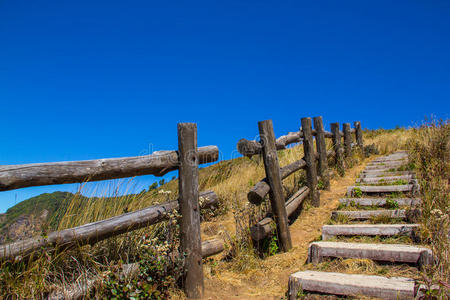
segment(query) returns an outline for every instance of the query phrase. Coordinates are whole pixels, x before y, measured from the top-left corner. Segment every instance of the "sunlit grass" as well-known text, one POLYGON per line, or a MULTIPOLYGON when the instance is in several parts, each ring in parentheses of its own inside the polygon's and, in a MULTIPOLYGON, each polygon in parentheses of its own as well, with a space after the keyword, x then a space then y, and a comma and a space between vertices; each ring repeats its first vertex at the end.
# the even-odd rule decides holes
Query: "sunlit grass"
MULTIPOLYGON (((219 235, 227 240, 227 260, 212 260, 209 264, 219 271, 225 270, 238 273, 255 271, 261 268, 260 258, 256 254, 248 238, 248 226, 264 213, 267 206, 267 199, 261 208, 248 204, 247 193, 256 183, 265 177, 264 165, 260 156, 256 155, 250 159, 244 157, 220 162, 211 166, 200 169, 199 184, 200 191, 212 190, 218 195, 220 202, 220 215, 213 219, 218 225, 211 235, 219 235)), ((2 264, 1 269, 0 286, 5 294, 31 298, 51 291, 54 287, 70 283, 78 276, 101 274, 108 271, 110 266, 133 261, 139 257, 137 245, 144 234, 165 232, 167 223, 163 223, 105 240, 93 246, 86 246, 59 253, 51 253, 49 257, 43 252, 37 260, 23 261, 18 264, 2 264)), ((68 200, 67 205, 61 215, 57 229, 70 228, 116 216, 170 200, 175 200, 178 196, 178 179, 173 180, 156 189, 140 193, 134 179, 117 181, 106 187, 99 186, 88 191, 83 187, 73 198, 68 200), (162 189, 171 193, 159 193, 162 189)), ((401 130, 366 132, 365 144, 375 143, 382 154, 388 154, 400 149, 405 149, 406 141, 411 135, 409 130, 401 130)), ((277 152, 281 168, 304 157, 302 145, 294 145, 288 149, 277 152)), ((288 197, 305 184, 305 172, 300 170, 283 181, 285 197, 288 197)), ((356 164, 364 158, 356 151, 354 158, 346 162, 348 166, 356 164)), ((327 138, 327 148, 331 149, 331 141, 327 138)), ((336 171, 333 176, 338 176, 336 171)))

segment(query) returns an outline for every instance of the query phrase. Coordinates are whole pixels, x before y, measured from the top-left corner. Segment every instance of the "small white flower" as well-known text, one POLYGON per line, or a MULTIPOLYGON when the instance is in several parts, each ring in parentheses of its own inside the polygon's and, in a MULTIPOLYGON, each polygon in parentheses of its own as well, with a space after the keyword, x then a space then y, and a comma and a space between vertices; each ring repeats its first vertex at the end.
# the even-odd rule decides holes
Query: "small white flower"
POLYGON ((436 215, 440 215, 438 216, 442 215, 442 214, 441 210, 437 209, 433 209, 431 212, 431 214, 436 215))

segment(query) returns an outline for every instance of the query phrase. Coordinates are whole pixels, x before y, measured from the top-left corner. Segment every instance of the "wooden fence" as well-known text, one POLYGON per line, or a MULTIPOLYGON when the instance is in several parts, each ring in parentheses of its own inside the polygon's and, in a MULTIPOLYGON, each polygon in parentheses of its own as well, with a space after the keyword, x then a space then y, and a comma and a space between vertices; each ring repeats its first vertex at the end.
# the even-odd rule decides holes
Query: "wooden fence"
POLYGON ((264 162, 266 177, 257 183, 248 193, 248 200, 253 204, 261 204, 268 193, 271 206, 271 213, 249 229, 253 240, 258 241, 263 239, 271 234, 272 230, 271 224, 275 221, 281 251, 287 251, 292 248, 288 219, 297 209, 304 199, 309 196, 312 205, 316 207, 320 206, 320 194, 317 187, 318 183, 318 175, 322 182, 325 189, 329 189, 330 183, 330 175, 328 167, 328 157, 334 157, 333 163, 342 176, 345 171, 345 158, 350 157, 354 146, 358 146, 363 151, 362 131, 360 122, 354 122, 353 130, 349 123, 344 123, 341 132, 338 123, 331 123, 331 133, 324 130, 322 117, 313 117, 314 129, 312 129, 312 118, 301 118, 301 131, 293 132, 275 139, 272 120, 258 122, 260 141, 252 141, 241 139, 237 146, 239 152, 244 156, 251 157, 257 154, 261 154, 264 162), (301 187, 292 197, 285 201, 283 193, 282 180, 301 169, 306 169, 307 187, 301 187), (286 166, 280 168, 278 160, 277 150, 285 149, 289 144, 303 142, 304 157, 286 166), (332 148, 327 151, 325 138, 332 138, 332 148), (353 132, 357 143, 353 143, 353 132), (315 136, 315 148, 313 138, 315 136), (270 215, 273 215, 274 221, 270 215))
POLYGON ((0 191, 12 190, 25 187, 113 179, 151 174, 161 176, 172 170, 179 170, 179 200, 153 206, 123 215, 73 228, 50 233, 47 237, 32 238, 0 246, 0 260, 16 259, 41 250, 68 248, 78 245, 93 244, 106 238, 154 224, 165 220, 169 212, 177 209, 181 212, 180 235, 181 253, 185 254, 184 288, 188 297, 199 298, 203 293, 203 277, 202 258, 221 252, 224 244, 218 240, 202 242, 200 234, 200 216, 199 197, 202 198, 202 208, 210 207, 217 204, 217 196, 211 191, 204 192, 199 194, 198 187, 198 165, 217 161, 219 155, 217 146, 197 147, 197 127, 195 123, 179 123, 178 128, 178 151, 159 151, 146 156, 79 161, 0 166, 0 191))
MULTIPOLYGON (((200 232, 200 215, 199 198, 202 198, 201 209, 213 206, 219 201, 213 191, 198 192, 198 165, 218 161, 218 150, 217 146, 197 147, 197 128, 195 123, 179 123, 178 128, 178 151, 161 151, 145 156, 79 161, 0 166, 0 192, 26 187, 113 179, 151 174, 161 176, 173 170, 179 170, 179 199, 100 221, 51 233, 47 236, 18 241, 0 246, 0 260, 9 260, 27 256, 37 251, 52 249, 63 249, 81 245, 93 244, 110 237, 157 223, 166 219, 169 212, 179 210, 181 214, 180 231, 181 252, 185 254, 184 288, 188 297, 195 298, 203 295, 203 277, 202 258, 221 252, 224 247, 222 242, 217 240, 202 242, 200 232)), ((275 221, 281 249, 287 252, 292 246, 289 229, 288 217, 294 213, 305 198, 309 196, 313 206, 320 206, 320 196, 317 186, 319 176, 325 188, 329 188, 328 158, 333 156, 335 165, 342 175, 345 167, 344 158, 351 155, 353 146, 363 147, 361 127, 359 122, 354 122, 354 130, 345 122, 341 132, 338 123, 331 124, 331 132, 325 131, 323 126, 322 117, 315 117, 313 130, 311 118, 301 119, 301 130, 275 139, 272 120, 258 122, 261 141, 240 140, 237 146, 240 153, 249 157, 258 154, 263 156, 266 177, 255 185, 248 193, 248 200, 254 204, 261 204, 268 193, 271 205, 271 213, 275 221), (283 193, 282 180, 301 169, 306 169, 307 187, 301 187, 289 200, 285 201, 283 193), (285 149, 289 144, 303 142, 304 157, 284 167, 279 167, 277 150, 285 149), (332 139, 333 148, 327 151, 325 138, 332 139), (357 144, 353 143, 352 133, 354 132, 357 144)), ((251 228, 251 237, 257 241, 270 235, 273 219, 268 215, 251 228)))

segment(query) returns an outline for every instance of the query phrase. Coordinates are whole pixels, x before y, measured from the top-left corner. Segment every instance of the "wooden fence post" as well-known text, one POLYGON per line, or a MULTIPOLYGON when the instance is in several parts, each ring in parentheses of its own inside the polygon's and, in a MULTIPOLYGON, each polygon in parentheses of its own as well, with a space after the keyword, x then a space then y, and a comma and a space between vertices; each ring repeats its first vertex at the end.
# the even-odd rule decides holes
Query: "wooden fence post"
POLYGON ((351 127, 350 123, 343 123, 344 142, 344 154, 346 158, 350 157, 351 155, 352 148, 351 143, 352 145, 351 127))
POLYGON ((274 136, 273 125, 271 120, 267 120, 258 122, 259 131, 262 145, 262 152, 267 180, 268 180, 270 187, 269 198, 270 196, 271 205, 277 227, 277 231, 282 251, 286 252, 292 248, 292 245, 290 233, 283 192, 280 170, 274 136))
POLYGON ((341 137, 339 127, 339 123, 332 123, 331 126, 332 138, 333 146, 335 153, 335 162, 338 172, 342 177, 345 173, 344 163, 342 153, 343 152, 341 144, 341 137))
POLYGON ((361 125, 360 121, 355 121, 354 124, 356 140, 357 144, 361 151, 363 151, 364 145, 363 147, 363 143, 362 132, 361 125))
POLYGON ((185 256, 185 269, 184 286, 186 294, 188 298, 199 298, 203 295, 204 287, 203 278, 200 220, 198 185, 198 163, 197 140, 197 127, 195 123, 178 123, 178 130, 179 160, 179 204, 181 216, 180 232, 181 236, 181 249, 185 256))
POLYGON ((303 134, 304 158, 306 165, 307 184, 310 190, 311 204, 315 207, 319 207, 320 203, 320 197, 319 193, 317 189, 317 171, 315 161, 315 157, 313 141, 311 118, 302 118, 301 123, 303 134))
POLYGON ((330 189, 330 185, 328 167, 328 162, 326 144, 322 117, 318 116, 313 118, 314 126, 316 133, 316 147, 319 154, 318 166, 319 174, 324 185, 324 188, 328 190, 330 189))

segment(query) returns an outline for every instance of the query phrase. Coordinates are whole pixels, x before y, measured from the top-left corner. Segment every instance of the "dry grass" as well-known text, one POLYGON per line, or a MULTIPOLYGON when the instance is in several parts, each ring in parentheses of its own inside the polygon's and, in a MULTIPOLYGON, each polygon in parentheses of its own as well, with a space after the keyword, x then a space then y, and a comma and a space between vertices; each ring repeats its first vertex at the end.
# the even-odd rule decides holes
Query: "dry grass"
MULTIPOLYGON (((339 210, 350 211, 371 210, 384 210, 391 209, 393 210, 398 209, 402 209, 406 210, 411 209, 411 206, 396 206, 395 204, 395 200, 390 200, 393 202, 388 202, 392 204, 390 204, 382 205, 384 206, 372 205, 368 206, 364 205, 360 205, 357 203, 352 202, 348 205, 340 203, 337 209, 339 210)), ((399 198, 401 197, 394 197, 396 198, 392 198, 392 199, 399 198)), ((405 198, 404 194, 401 198, 405 198)))
POLYGON ((339 236, 329 239, 329 241, 349 242, 352 243, 368 243, 372 244, 376 243, 395 244, 401 244, 418 245, 417 241, 413 241, 411 237, 405 235, 403 236, 394 236, 390 237, 376 236, 339 236))
POLYGON ((331 272, 336 272, 350 274, 354 274, 375 275, 389 277, 404 277, 417 279, 420 278, 420 274, 417 268, 406 264, 385 264, 377 263, 369 259, 346 259, 338 258, 334 259, 326 260, 318 264, 308 264, 304 266, 304 270, 313 270, 331 272))
POLYGON ((407 222, 402 218, 392 218, 388 216, 385 215, 375 216, 365 220, 359 220, 355 219, 353 220, 344 215, 338 215, 336 219, 335 220, 331 219, 330 220, 327 224, 329 225, 346 224, 406 224, 407 222))
MULTIPOLYGON (((319 238, 321 226, 326 223, 332 210, 337 209, 339 197, 344 196, 347 186, 352 185, 357 175, 363 168, 361 156, 358 152, 355 158, 346 162, 347 166, 353 168, 347 169, 344 177, 333 175, 331 191, 321 191, 322 206, 318 208, 311 208, 307 203, 298 219, 291 227, 294 249, 286 253, 281 253, 261 260, 254 251, 248 236, 248 226, 264 213, 266 209, 248 204, 246 196, 251 187, 264 177, 264 166, 260 157, 240 158, 221 162, 200 170, 199 186, 201 190, 214 190, 219 197, 221 204, 220 213, 202 223, 202 236, 204 240, 215 237, 224 238, 227 242, 227 258, 219 255, 205 263, 206 283, 206 294, 213 299, 226 298, 267 298, 284 295, 289 274, 300 269, 306 260, 308 243, 319 238)), ((146 232, 161 230, 156 226, 151 227, 101 242, 94 247, 87 246, 60 255, 61 258, 42 258, 13 272, 4 265, 0 268, 3 273, 1 281, 9 284, 8 294, 29 297, 51 290, 53 286, 68 283, 85 271, 92 273, 102 273, 109 265, 121 261, 131 261, 137 254, 132 251, 140 237, 146 232), (77 271, 66 266, 77 266, 77 271), (66 272, 71 272, 73 276, 68 276, 66 272)), ((133 181, 123 181, 109 188, 102 197, 93 198, 87 201, 81 197, 73 197, 59 225, 59 229, 68 228, 100 220, 169 200, 175 200, 178 195, 178 180, 172 180, 158 189, 146 193, 130 194, 124 197, 118 195, 117 190, 124 190, 123 185, 131 187, 127 190, 133 191, 133 181), (170 194, 159 194, 160 190, 170 191, 170 194)), ((376 143, 383 155, 405 147, 411 131, 401 130, 366 132, 365 144, 376 143)), ((304 185, 304 171, 299 171, 283 181, 286 198, 294 193, 300 186, 304 185)), ((280 166, 284 166, 303 157, 303 147, 296 146, 279 152, 280 166)), ((173 298, 182 298, 178 290, 173 290, 173 298)), ((98 194, 96 190, 91 194, 98 194)))
POLYGON ((398 129, 385 130, 381 129, 375 130, 366 130, 364 133, 365 144, 372 144, 372 143, 376 145, 381 155, 386 155, 394 152, 400 150, 406 150, 409 141, 413 134, 413 129, 398 128, 398 129))
POLYGON ((450 243, 448 238, 448 234, 450 229, 450 208, 449 197, 450 191, 449 187, 450 175, 450 124, 449 120, 444 121, 430 120, 414 130, 409 145, 410 160, 416 167, 422 195, 422 202, 421 206, 422 214, 422 234, 424 239, 431 243, 431 247, 436 258, 434 265, 427 269, 424 275, 424 282, 429 285, 436 283, 441 285, 441 289, 445 290, 443 282, 447 282, 447 287, 450 276, 450 243))
POLYGON ((3 262, 0 265, 0 284, 1 296, 13 299, 22 299, 26 298, 30 299, 41 298, 54 287, 67 285, 81 276, 88 274, 97 274, 100 272, 98 263, 95 263, 95 254, 89 251, 80 251, 80 249, 74 249, 60 254, 52 253, 45 253, 33 261, 3 262))

